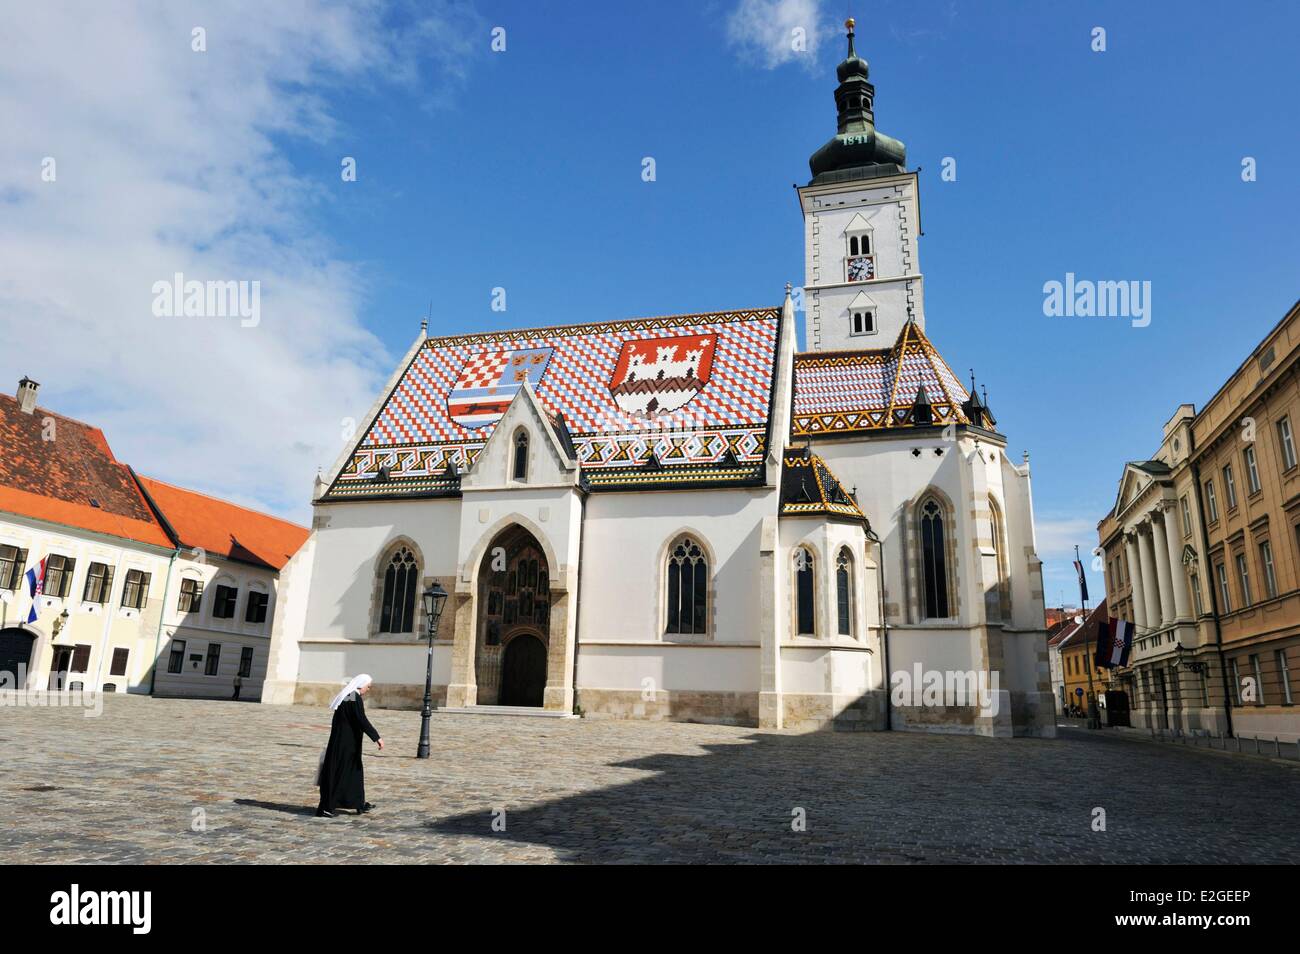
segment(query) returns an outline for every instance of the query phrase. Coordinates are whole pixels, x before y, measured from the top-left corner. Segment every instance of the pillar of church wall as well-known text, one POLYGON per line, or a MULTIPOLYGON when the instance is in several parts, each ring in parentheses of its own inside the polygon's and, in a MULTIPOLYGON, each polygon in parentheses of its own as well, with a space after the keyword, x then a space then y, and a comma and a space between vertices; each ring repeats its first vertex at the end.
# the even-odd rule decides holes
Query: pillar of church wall
POLYGON ((451 669, 451 680, 447 688, 447 707, 464 707, 476 705, 477 700, 477 687, 475 681, 475 615, 476 601, 475 594, 467 588, 464 592, 459 589, 449 599, 454 602, 455 626, 453 641, 451 669))
POLYGON ((576 636, 569 592, 552 590, 549 642, 547 653, 547 681, 543 698, 543 708, 556 711, 571 712, 574 707, 573 671, 576 636))

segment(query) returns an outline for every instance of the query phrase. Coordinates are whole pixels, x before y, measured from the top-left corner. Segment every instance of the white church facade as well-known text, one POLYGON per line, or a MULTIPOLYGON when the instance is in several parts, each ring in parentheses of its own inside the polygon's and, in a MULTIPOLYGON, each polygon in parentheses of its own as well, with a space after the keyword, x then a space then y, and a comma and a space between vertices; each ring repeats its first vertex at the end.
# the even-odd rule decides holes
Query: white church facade
POLYGON ((800 191, 806 233, 805 352, 797 353, 796 300, 789 287, 779 307, 429 338, 422 331, 362 424, 361 437, 316 484, 312 535, 281 575, 281 612, 276 618, 264 701, 324 703, 351 673, 370 672, 377 705, 418 707, 423 696, 427 649, 418 593, 437 580, 450 595, 433 644, 435 705, 450 707, 532 706, 595 717, 714 721, 774 728, 918 729, 1000 735, 1054 734, 1040 564, 1036 555, 1028 462, 1014 463, 984 401, 959 381, 927 337, 918 244, 918 178, 905 168, 904 146, 874 130, 873 90, 849 33, 849 55, 838 67, 839 132, 811 160, 813 179, 800 191))

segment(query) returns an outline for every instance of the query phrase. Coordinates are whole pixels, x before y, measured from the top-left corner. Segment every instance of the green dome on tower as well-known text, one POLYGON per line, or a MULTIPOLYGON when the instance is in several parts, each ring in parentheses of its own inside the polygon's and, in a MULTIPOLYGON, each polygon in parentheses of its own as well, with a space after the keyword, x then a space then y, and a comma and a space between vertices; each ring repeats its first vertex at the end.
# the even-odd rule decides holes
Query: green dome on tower
POLYGON ((848 45, 847 57, 837 66, 838 85, 835 92, 838 114, 838 130, 836 135, 812 155, 809 162, 814 184, 897 174, 905 171, 906 155, 904 143, 876 131, 874 124, 874 86, 868 81, 869 67, 867 61, 856 54, 854 47, 854 20, 849 18, 846 22, 848 45))

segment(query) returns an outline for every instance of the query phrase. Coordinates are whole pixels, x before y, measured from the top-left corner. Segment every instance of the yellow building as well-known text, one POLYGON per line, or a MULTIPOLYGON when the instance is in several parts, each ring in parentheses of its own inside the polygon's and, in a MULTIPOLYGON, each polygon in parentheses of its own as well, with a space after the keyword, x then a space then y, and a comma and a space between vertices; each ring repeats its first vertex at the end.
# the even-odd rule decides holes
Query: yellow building
POLYGON ((1294 706, 1300 657, 1300 357, 1300 306, 1298 302, 1200 410, 1182 404, 1165 427, 1160 450, 1149 460, 1125 464, 1115 507, 1099 524, 1111 615, 1133 621, 1137 632, 1128 670, 1119 675, 1132 697, 1134 725, 1300 741, 1300 711, 1294 706))

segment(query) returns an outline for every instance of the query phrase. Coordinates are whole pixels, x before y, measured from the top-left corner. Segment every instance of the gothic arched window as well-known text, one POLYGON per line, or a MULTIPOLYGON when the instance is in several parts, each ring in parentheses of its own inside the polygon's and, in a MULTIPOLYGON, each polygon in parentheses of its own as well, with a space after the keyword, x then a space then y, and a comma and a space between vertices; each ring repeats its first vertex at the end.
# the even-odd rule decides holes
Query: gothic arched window
POLYGON ((706 631, 707 611, 708 573, 707 557, 702 547, 690 537, 683 537, 668 551, 666 597, 667 602, 666 633, 684 635, 704 635, 706 631))
POLYGON ((796 632, 801 635, 815 635, 815 607, 814 558, 811 551, 803 547, 799 547, 794 552, 795 578, 796 632))
POLYGON ((1004 544, 1005 534, 1004 524, 1001 512, 995 500, 991 496, 989 500, 991 540, 995 563, 996 579, 996 588, 995 599, 990 601, 990 609, 995 610, 997 619, 1005 619, 1009 617, 1009 587, 1007 577, 1007 558, 1004 544))
POLYGON ((409 633, 413 631, 415 602, 418 588, 419 568, 416 558, 408 547, 402 545, 394 552, 385 566, 379 631, 383 633, 409 633))
POLYGON ((929 497, 922 502, 919 513, 922 571, 923 610, 925 618, 949 618, 949 592, 947 558, 947 531, 943 508, 935 498, 929 497))
POLYGON ((522 481, 527 479, 528 452, 528 437, 527 432, 522 430, 515 436, 513 466, 512 471, 513 479, 522 481))
POLYGON ((852 636, 853 601, 852 596, 852 558, 848 549, 843 547, 838 554, 836 566, 837 620, 837 630, 840 635, 852 636))

